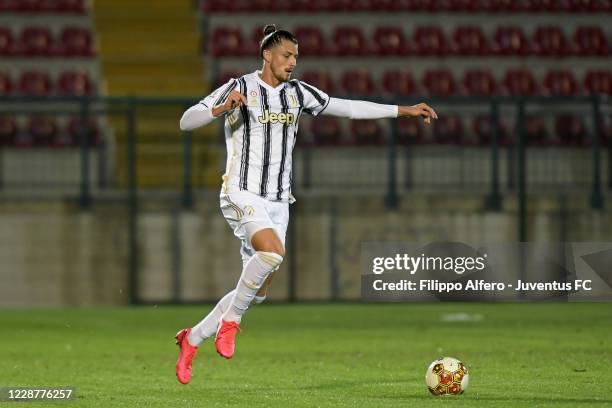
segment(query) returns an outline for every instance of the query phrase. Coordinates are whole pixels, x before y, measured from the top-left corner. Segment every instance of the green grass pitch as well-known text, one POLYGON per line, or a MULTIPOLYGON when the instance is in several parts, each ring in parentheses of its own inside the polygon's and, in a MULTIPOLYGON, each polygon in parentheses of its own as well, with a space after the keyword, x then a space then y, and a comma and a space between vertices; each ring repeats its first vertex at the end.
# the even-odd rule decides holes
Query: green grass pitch
POLYGON ((76 386, 76 401, 68 404, 39 402, 35 406, 121 407, 538 407, 612 407, 612 303, 472 304, 440 303, 431 304, 266 304, 253 308, 243 321, 243 332, 238 335, 236 356, 231 360, 224 360, 217 355, 210 340, 204 343, 195 362, 192 382, 186 386, 179 384, 173 371, 178 351, 173 338, 177 330, 200 319, 211 306, 114 308, 108 309, 0 310, 0 386, 76 386), (424 383, 425 370, 430 362, 442 355, 454 356, 466 361, 471 377, 470 389, 461 396, 435 397, 430 395, 424 383), (463 313, 469 318, 462 321, 445 321, 445 315, 463 313))

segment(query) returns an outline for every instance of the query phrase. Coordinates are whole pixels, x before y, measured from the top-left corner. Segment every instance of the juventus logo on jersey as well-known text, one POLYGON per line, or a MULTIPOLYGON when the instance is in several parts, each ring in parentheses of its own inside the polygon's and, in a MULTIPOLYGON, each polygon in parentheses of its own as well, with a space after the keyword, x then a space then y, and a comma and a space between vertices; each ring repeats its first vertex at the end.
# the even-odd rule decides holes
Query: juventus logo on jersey
POLYGON ((276 123, 287 124, 291 124, 295 122, 295 115, 292 113, 279 113, 269 112, 269 110, 264 110, 262 115, 257 117, 259 123, 265 124, 270 123, 274 124, 276 123))

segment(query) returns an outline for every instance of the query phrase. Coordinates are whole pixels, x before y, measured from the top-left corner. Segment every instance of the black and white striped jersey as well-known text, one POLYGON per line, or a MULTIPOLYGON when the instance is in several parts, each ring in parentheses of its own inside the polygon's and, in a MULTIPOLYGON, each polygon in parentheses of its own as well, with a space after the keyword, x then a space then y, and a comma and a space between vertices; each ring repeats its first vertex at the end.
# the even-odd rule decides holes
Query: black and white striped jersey
POLYGON ((295 145, 300 115, 306 113, 316 116, 327 107, 330 97, 324 92, 295 78, 274 88, 266 83, 259 76, 259 70, 236 79, 232 79, 199 102, 208 108, 223 104, 232 90, 240 91, 246 98, 248 103, 225 114, 224 130, 228 154, 223 186, 223 191, 227 193, 234 191, 245 190, 259 195, 269 200, 290 202, 294 201, 291 191, 292 171, 292 153, 295 145))

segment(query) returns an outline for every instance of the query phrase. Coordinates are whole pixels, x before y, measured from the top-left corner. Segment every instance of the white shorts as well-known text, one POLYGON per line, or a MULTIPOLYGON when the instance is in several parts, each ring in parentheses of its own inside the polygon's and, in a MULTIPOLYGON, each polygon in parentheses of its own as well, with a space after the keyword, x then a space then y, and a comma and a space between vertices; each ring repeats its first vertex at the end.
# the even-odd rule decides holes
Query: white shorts
POLYGON ((285 245, 285 238, 289 217, 289 204, 286 202, 277 202, 268 200, 248 191, 240 191, 229 193, 221 193, 220 198, 220 205, 221 211, 234 233, 242 241, 241 252, 242 258, 244 263, 254 255, 255 251, 251 244, 252 236, 261 229, 270 228, 275 231, 283 246, 285 245))

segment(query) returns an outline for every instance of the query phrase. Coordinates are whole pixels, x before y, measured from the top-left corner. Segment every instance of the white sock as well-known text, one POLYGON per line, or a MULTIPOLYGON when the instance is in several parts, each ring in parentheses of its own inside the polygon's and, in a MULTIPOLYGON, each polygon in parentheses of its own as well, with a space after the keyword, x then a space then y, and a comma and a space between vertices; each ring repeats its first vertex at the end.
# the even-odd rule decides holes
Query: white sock
POLYGON ((276 253, 257 251, 253 257, 245 264, 230 305, 221 318, 227 321, 232 321, 240 323, 242 316, 246 311, 269 274, 278 268, 284 258, 276 253))
POLYGON ((191 345, 197 347, 206 339, 214 335, 216 332, 222 316, 224 312, 228 309, 235 292, 235 290, 233 290, 228 293, 219 301, 208 315, 196 325, 192 329, 189 335, 188 340, 191 345))

